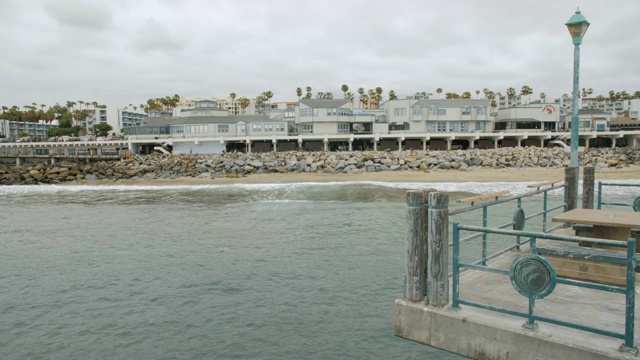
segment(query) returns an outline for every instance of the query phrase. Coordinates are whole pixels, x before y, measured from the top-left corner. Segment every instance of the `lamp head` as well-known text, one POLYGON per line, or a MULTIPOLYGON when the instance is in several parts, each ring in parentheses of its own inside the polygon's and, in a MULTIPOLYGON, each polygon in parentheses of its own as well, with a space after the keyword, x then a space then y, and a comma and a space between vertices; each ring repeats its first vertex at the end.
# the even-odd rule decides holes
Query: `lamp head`
POLYGON ((586 19, 581 13, 581 12, 578 8, 573 16, 569 20, 565 25, 566 25, 572 37, 574 45, 581 45, 582 39, 586 32, 590 24, 586 19))

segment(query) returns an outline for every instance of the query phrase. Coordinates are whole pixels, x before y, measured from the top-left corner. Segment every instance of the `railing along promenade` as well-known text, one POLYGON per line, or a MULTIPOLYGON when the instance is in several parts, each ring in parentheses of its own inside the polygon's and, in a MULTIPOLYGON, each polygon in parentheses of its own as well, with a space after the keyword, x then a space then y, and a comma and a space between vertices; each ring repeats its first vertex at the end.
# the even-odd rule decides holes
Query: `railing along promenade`
POLYGON ((0 158, 11 159, 16 159, 16 163, 19 163, 21 159, 51 159, 51 161, 58 159, 117 159, 129 156, 129 146, 127 141, 80 141, 76 142, 44 142, 22 143, 4 143, 0 144, 0 158))

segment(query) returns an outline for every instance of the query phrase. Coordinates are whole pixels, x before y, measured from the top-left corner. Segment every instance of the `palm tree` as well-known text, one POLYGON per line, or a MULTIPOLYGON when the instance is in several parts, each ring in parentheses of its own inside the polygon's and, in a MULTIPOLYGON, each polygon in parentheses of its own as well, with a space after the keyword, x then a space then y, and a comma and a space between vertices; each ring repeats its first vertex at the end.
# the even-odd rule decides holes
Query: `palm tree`
POLYGON ((527 85, 523 85, 521 89, 521 94, 522 96, 527 95, 528 97, 528 102, 530 99, 530 94, 534 93, 533 92, 533 89, 527 85))
POLYGON ((471 93, 468 91, 465 92, 464 91, 461 97, 463 99, 470 99, 471 97, 471 93))
POLYGON ((343 91, 345 99, 347 98, 347 93, 349 89, 349 88, 347 84, 343 84, 341 87, 342 92, 343 91))
POLYGON ((476 95, 476 99, 477 99, 480 93, 480 90, 477 90, 475 91, 476 95))
POLYGON ((388 96, 390 101, 391 100, 397 100, 397 95, 396 95, 394 90, 390 90, 388 96))
POLYGON ((232 101, 234 101, 236 97, 236 93, 232 93, 234 92, 230 93, 229 97, 230 97, 232 101))
POLYGON ((345 98, 349 100, 352 104, 354 100, 354 94, 350 92, 347 92, 345 98))
POLYGON ((640 91, 635 91, 634 94, 634 98, 636 99, 640 99, 640 91))
POLYGON ((302 96, 303 92, 301 88, 299 87, 297 88, 296 89, 296 94, 298 98, 299 101, 302 96))
POLYGON ((539 95, 539 96, 543 103, 544 103, 546 98, 546 94, 543 92, 542 91, 539 95))
POLYGON ((512 97, 515 101, 515 97, 516 91, 513 87, 509 87, 506 91, 507 95, 507 99, 509 104, 510 107, 511 105, 511 101, 512 97))
POLYGON ((267 91, 263 93, 264 97, 265 97, 269 104, 269 110, 271 107, 270 100, 273 96, 273 95, 272 91, 267 91))
POLYGON ((438 95, 438 98, 440 98, 440 94, 444 91, 443 90, 442 88, 437 88, 436 91, 438 95))
POLYGON ((241 109, 243 114, 246 112, 246 108, 249 106, 250 102, 250 100, 249 99, 245 97, 242 97, 238 99, 238 103, 241 109))
POLYGON ((312 88, 309 86, 306 87, 306 92, 305 99, 311 99, 312 97, 312 88))

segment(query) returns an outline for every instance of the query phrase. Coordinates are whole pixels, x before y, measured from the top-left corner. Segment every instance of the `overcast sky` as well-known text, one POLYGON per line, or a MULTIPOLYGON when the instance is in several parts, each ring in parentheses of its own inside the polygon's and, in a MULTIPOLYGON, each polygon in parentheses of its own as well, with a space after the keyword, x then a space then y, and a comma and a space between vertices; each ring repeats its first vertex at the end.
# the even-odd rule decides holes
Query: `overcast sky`
POLYGON ((581 47, 581 87, 594 88, 594 95, 608 94, 609 90, 634 92, 640 89, 640 42, 636 25, 640 16, 640 0, 593 0, 571 1, 460 0, 452 1, 253 0, 0 0, 0 105, 52 104, 69 100, 95 101, 110 106, 123 107, 130 103, 138 105, 150 98, 176 94, 189 98, 225 97, 233 91, 239 96, 253 97, 270 89, 274 94, 272 101, 297 101, 295 88, 311 86, 314 92, 332 92, 336 98, 342 98, 341 85, 346 83, 351 89, 383 87, 385 100, 390 89, 402 96, 421 91, 434 92, 439 86, 445 92, 473 92, 485 88, 504 93, 509 86, 519 91, 524 84, 533 88, 535 98, 543 91, 551 98, 572 92, 573 45, 565 24, 579 5, 583 15, 592 23, 581 47))

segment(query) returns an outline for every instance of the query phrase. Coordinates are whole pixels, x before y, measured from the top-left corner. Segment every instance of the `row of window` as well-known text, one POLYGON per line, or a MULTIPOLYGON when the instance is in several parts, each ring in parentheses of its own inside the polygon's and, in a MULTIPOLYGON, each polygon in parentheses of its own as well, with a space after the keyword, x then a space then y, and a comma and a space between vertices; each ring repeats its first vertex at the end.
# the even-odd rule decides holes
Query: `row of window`
MULTIPOLYGON (((428 107, 430 116, 447 116, 447 108, 439 108, 435 106, 428 107)), ((406 116, 406 108, 394 108, 394 116, 406 116)), ((423 116, 423 108, 419 107, 412 108, 412 112, 414 116, 423 116)), ((486 108, 483 106, 477 106, 476 111, 477 115, 482 116, 486 115, 486 108)), ((462 115, 471 115, 471 107, 467 106, 463 106, 461 112, 462 110, 462 115)))
MULTIPOLYGON (((469 132, 469 122, 428 122, 427 125, 427 132, 469 132)), ((475 122, 475 130, 480 131, 486 131, 486 122, 475 122)))
MULTIPOLYGON (((252 133, 269 132, 282 132, 286 131, 286 123, 282 122, 277 123, 255 123, 251 124, 252 133)), ((208 125, 184 125, 184 127, 180 125, 175 125, 173 127, 174 133, 199 134, 205 134, 209 133, 208 125)), ((229 133, 230 129, 230 124, 217 124, 216 126, 217 133, 229 133)), ((236 124, 236 133, 242 134, 246 132, 246 124, 236 124)))

